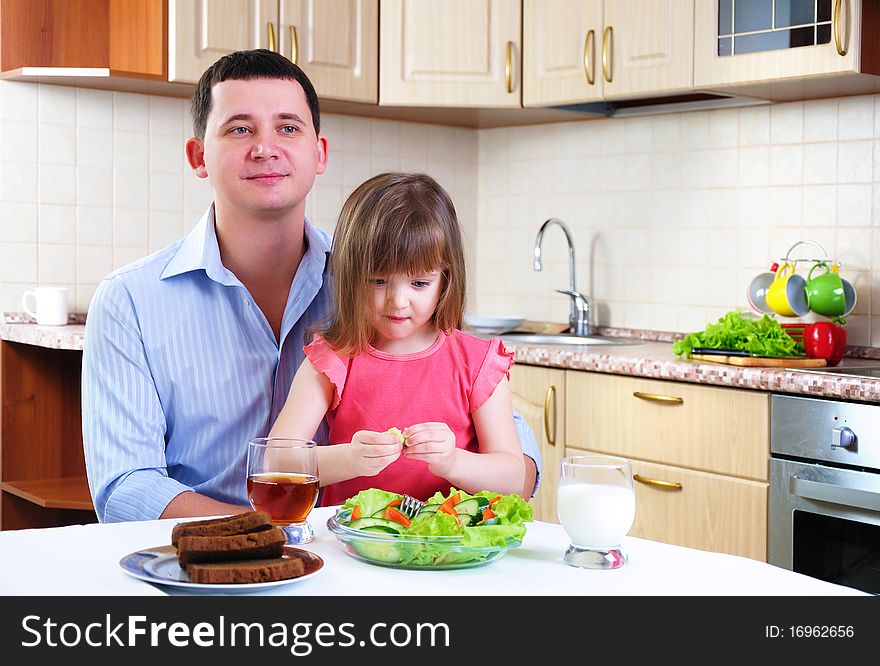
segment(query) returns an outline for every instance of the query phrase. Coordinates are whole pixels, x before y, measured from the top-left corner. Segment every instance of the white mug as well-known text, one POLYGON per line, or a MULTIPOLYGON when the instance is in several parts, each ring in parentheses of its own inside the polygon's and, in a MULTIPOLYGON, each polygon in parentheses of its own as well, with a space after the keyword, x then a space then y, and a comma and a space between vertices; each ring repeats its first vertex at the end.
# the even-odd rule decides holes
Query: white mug
POLYGON ((68 289, 64 287, 38 287, 34 290, 28 291, 22 295, 22 307, 25 312, 36 320, 37 325, 60 326, 68 324, 68 289), (35 309, 30 309, 29 303, 30 298, 35 302, 35 309))

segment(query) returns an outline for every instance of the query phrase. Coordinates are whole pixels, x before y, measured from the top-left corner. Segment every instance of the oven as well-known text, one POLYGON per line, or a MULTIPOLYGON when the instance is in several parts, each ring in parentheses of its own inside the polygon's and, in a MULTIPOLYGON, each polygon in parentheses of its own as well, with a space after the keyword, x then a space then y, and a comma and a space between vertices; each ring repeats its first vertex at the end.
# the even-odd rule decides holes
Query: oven
POLYGON ((769 563, 810 576, 876 594, 880 593, 880 406, 787 395, 771 395, 771 442, 768 553, 769 563))

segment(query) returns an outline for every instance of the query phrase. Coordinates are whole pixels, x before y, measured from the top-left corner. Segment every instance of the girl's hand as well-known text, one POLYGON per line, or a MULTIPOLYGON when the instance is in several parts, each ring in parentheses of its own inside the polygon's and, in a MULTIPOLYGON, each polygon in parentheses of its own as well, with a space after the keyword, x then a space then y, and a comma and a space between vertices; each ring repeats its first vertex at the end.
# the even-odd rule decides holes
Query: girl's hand
POLYGON ((396 460, 400 455, 402 447, 397 437, 393 434, 369 431, 359 431, 354 434, 350 447, 349 463, 353 478, 359 476, 374 476, 396 460))
POLYGON ((430 471, 434 474, 445 478, 449 475, 455 463, 457 452, 455 436, 447 424, 440 422, 430 422, 411 426, 405 429, 406 443, 404 455, 415 460, 421 460, 427 463, 430 471))

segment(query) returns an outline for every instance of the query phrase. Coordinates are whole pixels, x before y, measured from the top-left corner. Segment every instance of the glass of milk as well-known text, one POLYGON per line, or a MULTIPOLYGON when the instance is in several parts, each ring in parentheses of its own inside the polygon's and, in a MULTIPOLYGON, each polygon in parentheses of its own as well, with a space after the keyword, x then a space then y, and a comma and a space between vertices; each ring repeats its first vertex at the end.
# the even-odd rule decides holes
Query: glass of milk
POLYGON ((635 498, 630 460, 601 455, 584 455, 562 459, 557 496, 558 519, 572 542, 564 556, 564 562, 572 566, 593 569, 617 569, 629 560, 620 545, 633 524, 635 513, 635 498))

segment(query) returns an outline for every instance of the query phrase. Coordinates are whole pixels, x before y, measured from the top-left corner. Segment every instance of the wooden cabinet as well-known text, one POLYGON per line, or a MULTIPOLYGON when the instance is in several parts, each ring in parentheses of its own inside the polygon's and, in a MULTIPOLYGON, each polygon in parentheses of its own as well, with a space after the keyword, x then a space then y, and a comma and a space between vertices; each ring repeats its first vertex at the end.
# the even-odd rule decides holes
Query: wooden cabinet
POLYGON ((524 418, 533 431, 540 446, 542 457, 541 482, 538 492, 532 501, 535 519, 550 522, 558 522, 556 511, 556 493, 560 464, 565 444, 566 387, 566 371, 536 366, 514 365, 510 375, 514 409, 524 418))
POLYGON ((381 70, 379 92, 379 105, 466 107, 521 107, 521 0, 446 0, 439 2, 428 0, 382 0, 379 37, 381 70))
POLYGON ((5 78, 11 78, 29 71, 47 68, 69 68, 106 71, 89 71, 88 76, 124 76, 160 80, 164 80, 166 75, 165 39, 167 18, 165 0, 1 0, 0 5, 0 66, 5 78))
POLYGON ((693 88, 693 0, 560 0, 552 2, 524 0, 523 106, 563 105, 690 92, 693 88))
POLYGON ((637 498, 637 517, 630 535, 686 546, 735 554, 766 561, 766 548, 769 442, 769 399, 766 393, 596 373, 568 371, 566 378, 566 456, 591 451, 633 459, 637 498))
POLYGON ((321 99, 335 99, 376 104, 378 99, 378 0, 280 0, 279 35, 279 50, 302 68, 313 82, 321 99))
MULTIPOLYGON (((767 484, 759 482, 664 465, 633 460, 633 469, 636 500, 636 517, 629 534, 636 537, 694 548, 743 556, 766 562, 767 544, 767 484)), ((567 456, 594 454, 598 452, 568 447, 565 452, 567 456)))
POLYGON ((83 452, 80 398, 81 351, 59 350, 3 341, 0 345, 0 529, 17 529, 97 522, 87 484, 83 452))
POLYGON ((880 87, 877 76, 880 72, 880 4, 873 0, 819 0, 815 3, 772 2, 768 0, 740 4, 725 0, 696 2, 694 53, 694 84, 697 88, 749 94, 774 100, 796 99, 877 91, 880 87))
POLYGON ((377 99, 378 58, 378 0, 188 0, 169 0, 169 13, 175 18, 169 25, 169 81, 195 84, 205 69, 222 56, 237 50, 267 48, 283 54, 302 67, 322 98, 375 103, 377 99))

